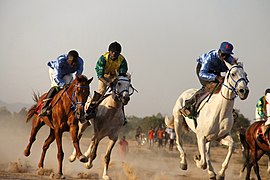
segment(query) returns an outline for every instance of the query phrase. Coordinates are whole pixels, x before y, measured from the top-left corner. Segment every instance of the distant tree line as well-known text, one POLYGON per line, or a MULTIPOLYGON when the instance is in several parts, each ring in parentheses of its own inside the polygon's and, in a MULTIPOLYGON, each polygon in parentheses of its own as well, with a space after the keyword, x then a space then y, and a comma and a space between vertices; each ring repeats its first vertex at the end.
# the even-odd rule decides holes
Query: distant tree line
MULTIPOLYGON (((157 115, 147 116, 142 118, 134 116, 131 116, 127 117, 128 121, 127 125, 122 128, 120 134, 120 136, 124 135, 131 139, 133 138, 135 139, 136 128, 139 126, 141 127, 143 132, 147 135, 149 130, 152 128, 156 129, 160 127, 166 128, 166 126, 164 120, 165 116, 160 113, 155 114, 157 115)), ((23 107, 19 112, 10 112, 5 106, 1 106, 3 107, 0 107, 0 121, 3 120, 16 120, 22 122, 20 123, 25 123, 27 111, 27 107, 23 107)), ((239 142, 238 136, 237 134, 239 129, 242 128, 247 128, 250 124, 250 120, 243 116, 238 109, 236 112, 238 116, 235 120, 233 127, 232 132, 233 139, 237 142, 239 142)), ((190 131, 190 132, 183 134, 183 138, 185 142, 192 143, 196 143, 196 138, 194 133, 190 131)))

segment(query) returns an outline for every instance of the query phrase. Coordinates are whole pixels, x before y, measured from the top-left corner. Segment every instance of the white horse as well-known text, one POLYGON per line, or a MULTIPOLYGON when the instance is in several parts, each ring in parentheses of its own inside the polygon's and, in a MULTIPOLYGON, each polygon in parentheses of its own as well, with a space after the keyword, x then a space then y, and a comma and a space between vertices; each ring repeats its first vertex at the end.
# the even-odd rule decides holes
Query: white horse
MULTIPOLYGON (((106 136, 110 139, 104 159, 105 162, 103 174, 103 179, 111 179, 108 175, 108 168, 110 160, 110 156, 113 148, 118 138, 119 129, 123 126, 125 116, 123 112, 123 106, 128 104, 130 97, 133 93, 135 89, 131 86, 131 77, 129 73, 127 76, 118 76, 114 82, 114 85, 112 89, 112 93, 105 98, 99 105, 97 108, 96 118, 90 120, 94 128, 94 134, 91 140, 88 150, 83 154, 90 159, 85 164, 88 169, 92 168, 93 164, 92 163, 95 158, 96 158, 98 145, 101 140, 106 136)), ((87 120, 87 122, 79 125, 79 139, 81 138, 82 134, 85 130, 90 124, 87 120)), ((75 148, 73 152, 68 161, 73 162, 76 158, 76 151, 75 148)))
POLYGON ((184 106, 185 100, 190 98, 196 91, 196 89, 190 89, 183 92, 177 100, 173 110, 173 115, 170 120, 166 115, 165 122, 168 127, 173 127, 176 132, 176 139, 177 147, 180 153, 180 168, 186 171, 187 167, 186 153, 184 152, 181 135, 183 133, 183 129, 189 127, 196 135, 200 156, 193 157, 198 168, 206 169, 208 164, 208 172, 210 179, 216 179, 216 174, 210 160, 210 145, 211 141, 220 141, 220 143, 229 147, 227 155, 221 169, 218 173, 218 179, 225 179, 225 170, 227 169, 234 147, 234 142, 231 136, 231 131, 234 121, 232 112, 233 112, 234 101, 237 96, 242 100, 246 99, 249 93, 247 76, 241 64, 233 65, 226 63, 228 70, 225 77, 224 82, 219 93, 217 94, 212 94, 211 98, 205 98, 198 109, 200 110, 197 116, 197 126, 196 128, 194 120, 187 117, 182 116, 179 110, 184 106))

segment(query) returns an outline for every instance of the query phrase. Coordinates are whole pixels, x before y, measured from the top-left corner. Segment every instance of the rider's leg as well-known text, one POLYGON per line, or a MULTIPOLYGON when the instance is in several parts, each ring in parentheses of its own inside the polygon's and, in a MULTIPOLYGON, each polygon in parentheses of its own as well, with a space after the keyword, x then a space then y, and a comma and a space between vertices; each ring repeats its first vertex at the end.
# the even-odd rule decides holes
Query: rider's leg
POLYGON ((205 88, 203 87, 197 91, 191 98, 186 100, 185 103, 184 107, 180 109, 180 112, 185 116, 189 116, 193 114, 195 109, 194 110, 195 106, 195 105, 199 97, 205 93, 206 93, 205 88))
POLYGON ((53 98, 56 93, 57 95, 57 87, 51 87, 51 88, 48 92, 46 97, 47 98, 43 100, 44 102, 44 104, 41 111, 39 115, 39 117, 46 116, 50 114, 49 107, 50 103, 53 98))
POLYGON ((99 93, 95 91, 94 90, 94 95, 89 106, 87 110, 86 109, 85 119, 88 120, 95 117, 96 113, 96 109, 98 101, 101 97, 102 95, 99 93))
POLYGON ((270 120, 268 119, 265 123, 265 124, 261 126, 263 135, 268 139, 269 138, 268 135, 269 130, 270 120))

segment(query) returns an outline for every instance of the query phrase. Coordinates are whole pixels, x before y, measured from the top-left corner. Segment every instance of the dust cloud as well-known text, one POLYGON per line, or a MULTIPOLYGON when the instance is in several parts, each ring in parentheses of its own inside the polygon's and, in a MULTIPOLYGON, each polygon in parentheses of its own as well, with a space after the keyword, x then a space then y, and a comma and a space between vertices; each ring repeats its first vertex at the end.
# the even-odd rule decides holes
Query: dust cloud
MULTIPOLYGON (((112 179, 123 180, 172 180, 177 179, 190 180, 209 179, 207 171, 197 168, 193 160, 193 155, 198 154, 196 145, 185 144, 185 150, 187 154, 188 166, 188 170, 184 171, 179 168, 179 153, 174 147, 173 151, 169 151, 168 147, 158 148, 156 144, 152 149, 149 149, 148 144, 142 146, 138 146, 134 139, 127 139, 129 146, 129 151, 123 159, 120 154, 118 141, 112 152, 108 173, 112 179)), ((0 179, 43 179, 53 178, 58 166, 56 142, 53 142, 47 152, 43 170, 38 170, 38 164, 42 149, 43 144, 49 133, 49 129, 46 125, 41 128, 32 147, 30 157, 25 157, 23 153, 28 143, 30 135, 32 121, 26 123, 25 119, 11 120, 12 119, 0 119, 1 124, 0 129, 0 140, 1 144, 0 149, 1 156, 0 163, 0 179)), ((84 167, 84 165, 77 160, 71 164, 68 160, 68 156, 72 153, 73 149, 72 141, 68 132, 63 135, 63 149, 65 154, 63 162, 63 173, 67 179, 101 179, 103 171, 103 158, 107 148, 108 138, 103 139, 98 148, 98 154, 93 163, 93 168, 89 170, 84 167)), ((242 164, 241 150, 237 148, 232 157, 228 168, 226 172, 226 179, 244 179, 244 176, 240 178, 239 174, 242 164)), ((227 148, 219 147, 213 147, 211 150, 211 159, 216 172, 221 168, 222 163, 226 156, 227 152, 227 148)), ((87 150, 90 142, 90 136, 93 131, 92 127, 88 127, 86 136, 82 138, 80 145, 83 153, 87 150)), ((266 172, 267 164, 267 159, 264 157, 260 162, 261 179, 270 179, 266 172)))

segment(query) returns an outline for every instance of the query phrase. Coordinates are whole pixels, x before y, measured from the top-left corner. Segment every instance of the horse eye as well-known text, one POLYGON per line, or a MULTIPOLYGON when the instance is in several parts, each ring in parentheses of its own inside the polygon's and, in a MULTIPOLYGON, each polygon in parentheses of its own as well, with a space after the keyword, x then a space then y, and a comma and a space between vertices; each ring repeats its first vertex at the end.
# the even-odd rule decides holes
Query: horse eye
POLYGON ((235 75, 235 73, 230 74, 234 77, 235 75))
POLYGON ((122 83, 118 82, 118 86, 121 86, 121 84, 122 83))

